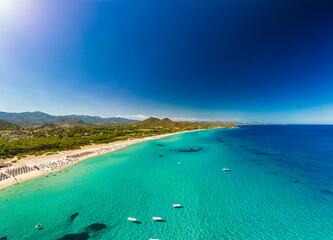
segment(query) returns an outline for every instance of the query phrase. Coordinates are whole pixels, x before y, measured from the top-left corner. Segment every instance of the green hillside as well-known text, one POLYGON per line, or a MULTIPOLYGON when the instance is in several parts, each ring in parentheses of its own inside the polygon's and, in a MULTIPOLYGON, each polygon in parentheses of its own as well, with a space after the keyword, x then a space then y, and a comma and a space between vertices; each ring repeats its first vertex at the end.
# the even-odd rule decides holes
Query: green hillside
POLYGON ((73 115, 57 116, 51 115, 38 111, 34 112, 11 113, 7 112, 0 112, 0 119, 22 126, 29 127, 34 127, 49 123, 61 126, 76 126, 88 125, 83 123, 96 124, 115 124, 120 123, 124 124, 137 122, 136 120, 132 120, 124 118, 117 117, 103 118, 97 116, 77 115, 73 115))
POLYGON ((155 117, 151 117, 147 119, 135 124, 136 126, 147 127, 175 127, 177 124, 173 121, 167 118, 160 119, 155 117))
POLYGON ((19 126, 16 125, 12 123, 0 119, 0 131, 7 130, 14 130, 19 129, 19 126))

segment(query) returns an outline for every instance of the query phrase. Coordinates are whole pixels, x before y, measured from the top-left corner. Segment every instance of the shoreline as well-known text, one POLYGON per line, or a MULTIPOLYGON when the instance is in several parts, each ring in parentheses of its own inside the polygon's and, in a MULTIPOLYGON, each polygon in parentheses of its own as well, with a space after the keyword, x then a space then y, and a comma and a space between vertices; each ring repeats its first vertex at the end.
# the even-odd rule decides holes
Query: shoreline
POLYGON ((37 169, 0 181, 0 192, 5 190, 5 188, 9 186, 18 184, 25 181, 47 174, 64 169, 89 158, 112 152, 135 144, 140 143, 147 141, 154 140, 183 133, 203 130, 207 129, 195 129, 197 130, 184 131, 153 136, 137 139, 131 139, 113 142, 114 143, 81 146, 81 148, 79 149, 57 152, 57 154, 50 155, 34 156, 29 156, 26 158, 20 160, 14 165, 6 169, 0 170, 0 172, 5 173, 5 171, 9 169, 13 169, 25 166, 32 167, 53 163, 62 159, 75 159, 72 161, 68 161, 67 160, 68 164, 62 165, 53 169, 45 170, 37 169))

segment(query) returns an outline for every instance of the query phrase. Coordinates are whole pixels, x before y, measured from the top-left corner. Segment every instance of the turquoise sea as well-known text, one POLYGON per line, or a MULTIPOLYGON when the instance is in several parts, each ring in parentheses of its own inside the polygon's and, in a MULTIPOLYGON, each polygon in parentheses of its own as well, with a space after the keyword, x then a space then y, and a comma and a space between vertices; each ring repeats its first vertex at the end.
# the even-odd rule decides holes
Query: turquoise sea
POLYGON ((6 236, 8 240, 43 239, 114 239, 118 240, 149 239, 173 240, 178 239, 302 239, 333 239, 333 126, 313 126, 292 125, 288 126, 243 126, 238 129, 220 129, 191 132, 134 145, 114 152, 88 159, 68 168, 55 176, 41 177, 7 188, 0 193, 0 238, 6 236), (150 221, 151 216, 161 217, 166 221, 160 222, 150 221), (127 221, 128 217, 138 218, 139 224, 127 221), (179 203, 184 208, 175 209, 170 206, 179 203), (43 224, 41 229, 34 228, 37 223, 43 224), (230 168, 231 172, 221 171, 223 167, 230 168))

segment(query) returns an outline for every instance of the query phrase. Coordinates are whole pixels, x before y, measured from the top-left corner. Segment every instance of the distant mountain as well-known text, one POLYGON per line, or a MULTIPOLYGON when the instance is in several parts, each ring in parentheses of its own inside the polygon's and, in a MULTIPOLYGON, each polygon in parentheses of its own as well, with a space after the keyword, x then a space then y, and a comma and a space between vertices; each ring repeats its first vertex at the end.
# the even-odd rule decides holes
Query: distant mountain
POLYGON ((55 119, 57 117, 41 112, 38 111, 34 112, 28 112, 16 113, 0 112, 0 119, 2 119, 15 124, 23 126, 39 126, 43 124, 48 123, 55 119))
POLYGON ((159 118, 153 117, 149 117, 149 118, 142 121, 136 124, 136 125, 143 126, 150 126, 155 124, 161 121, 159 118))
POLYGON ((176 123, 171 120, 167 118, 163 118, 162 120, 158 118, 154 117, 150 117, 147 119, 142 121, 135 124, 136 126, 147 127, 172 127, 176 126, 176 123))
POLYGON ((20 127, 12 123, 0 119, 0 131, 7 130, 12 130, 19 129, 20 127))
POLYGON ((138 121, 122 118, 115 117, 107 118, 103 118, 96 116, 77 115, 55 116, 51 115, 38 111, 35 112, 10 113, 8 112, 0 112, 0 118, 8 122, 23 126, 31 127, 32 126, 40 126, 44 124, 48 124, 48 123, 57 125, 62 126, 72 126, 90 124, 103 124, 126 123, 134 123, 138 121))
POLYGON ((255 121, 248 123, 244 122, 240 122, 232 121, 234 122, 229 122, 229 123, 237 125, 273 125, 270 123, 260 123, 256 121, 255 121))
POLYGON ((77 118, 85 122, 90 123, 134 123, 139 122, 136 120, 132 120, 124 118, 118 117, 114 117, 104 118, 97 116, 79 115, 66 115, 66 117, 72 117, 77 118))
POLYGON ((51 121, 51 125, 52 124, 59 126, 68 126, 66 127, 78 126, 85 125, 85 122, 77 118, 71 117, 58 117, 51 121))
POLYGON ((176 125, 176 123, 168 118, 166 117, 161 120, 160 121, 158 124, 164 127, 175 127, 176 125))

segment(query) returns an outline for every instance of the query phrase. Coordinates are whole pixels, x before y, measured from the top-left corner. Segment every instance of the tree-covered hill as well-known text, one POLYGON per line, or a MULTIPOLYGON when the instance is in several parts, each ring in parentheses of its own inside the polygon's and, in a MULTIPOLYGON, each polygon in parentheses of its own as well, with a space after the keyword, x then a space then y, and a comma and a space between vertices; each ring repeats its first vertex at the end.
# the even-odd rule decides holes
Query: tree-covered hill
POLYGON ((85 122, 77 118, 71 117, 58 117, 49 123, 59 126, 65 126, 69 127, 76 126, 80 126, 85 125, 85 122))
POLYGON ((177 125, 177 123, 173 121, 166 117, 162 119, 161 119, 154 117, 149 117, 149 118, 140 122, 135 124, 136 126, 145 127, 176 127, 177 125))
POLYGON ((0 119, 0 131, 7 130, 15 130, 20 128, 20 127, 14 124, 0 119))
POLYGON ((38 111, 34 112, 11 113, 7 112, 0 112, 0 119, 22 126, 29 127, 34 127, 49 123, 62 126, 86 125, 83 123, 96 124, 107 124, 128 123, 134 123, 138 121, 124 118, 116 117, 104 118, 96 116, 80 115, 74 115, 56 116, 48 114, 38 111))
POLYGON ((161 120, 159 118, 153 117, 149 117, 149 118, 135 124, 137 126, 145 127, 158 126, 161 120))

